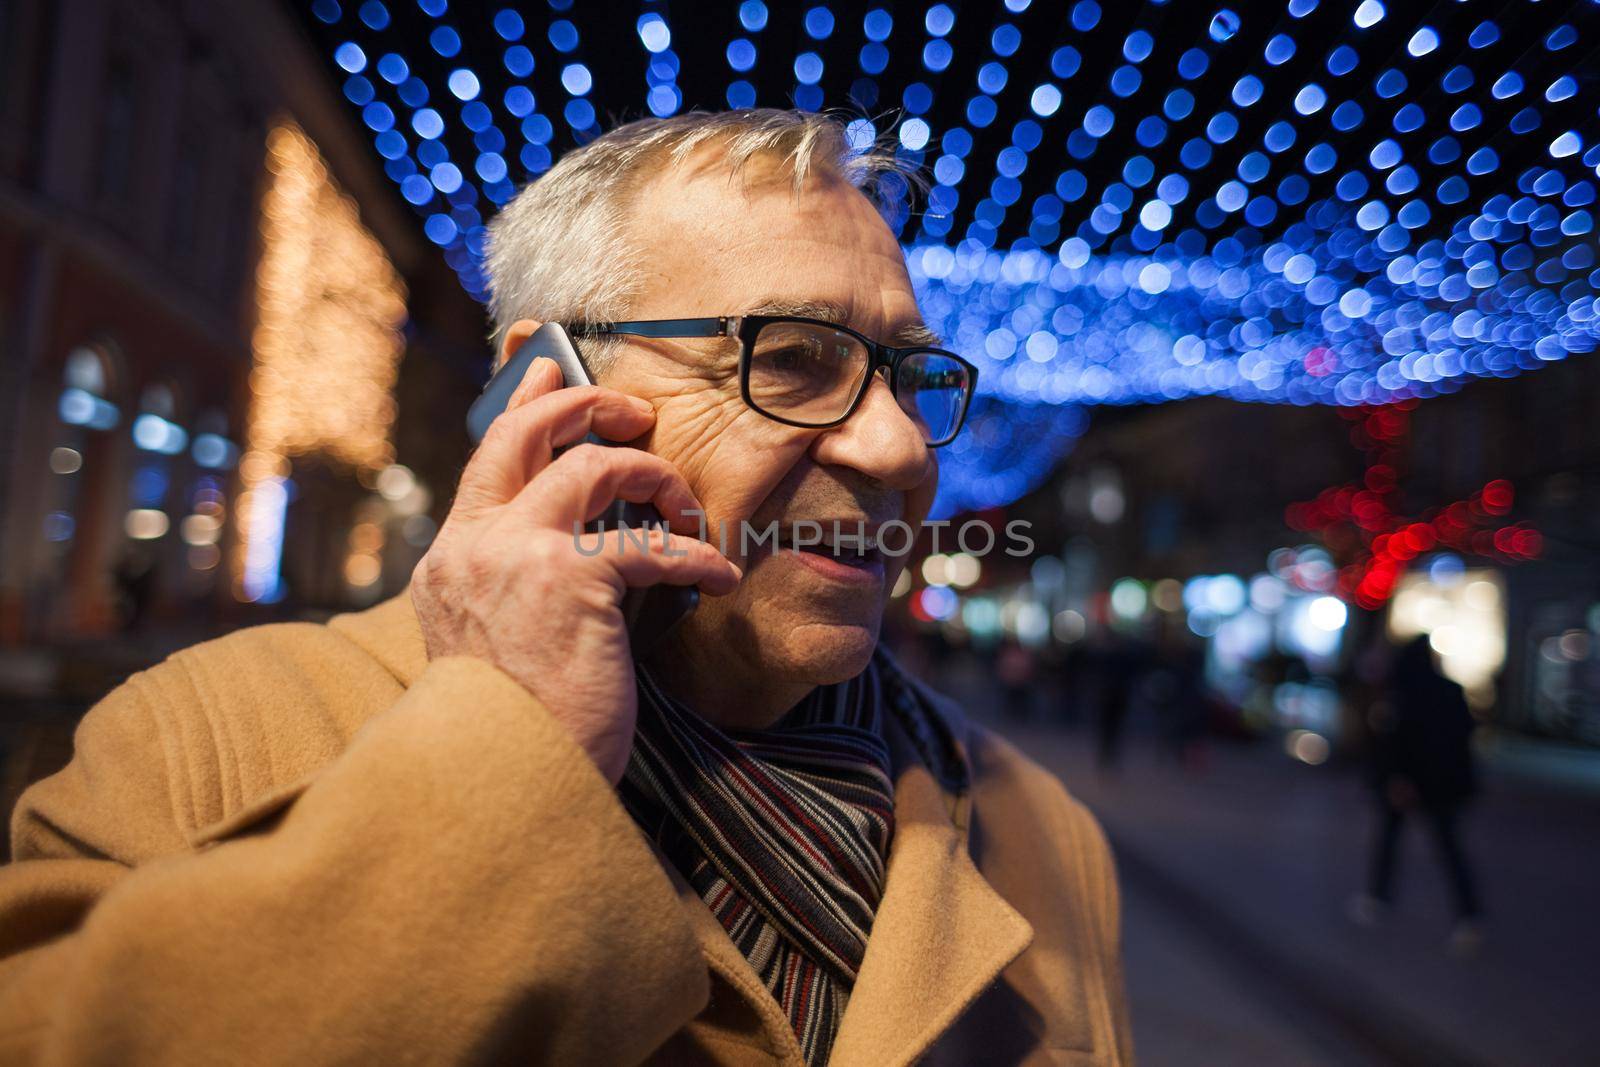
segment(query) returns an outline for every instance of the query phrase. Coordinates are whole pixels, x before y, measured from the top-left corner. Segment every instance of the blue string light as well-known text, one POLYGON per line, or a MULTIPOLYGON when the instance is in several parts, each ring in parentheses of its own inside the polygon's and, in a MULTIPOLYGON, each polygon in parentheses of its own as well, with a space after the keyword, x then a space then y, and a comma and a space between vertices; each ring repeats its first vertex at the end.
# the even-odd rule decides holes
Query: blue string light
MULTIPOLYGON (((731 40, 725 50, 726 62, 735 73, 748 74, 754 70, 758 57, 758 47, 749 37, 739 36, 731 40)), ((739 7, 739 21, 741 29, 752 35, 759 34, 767 25, 769 15, 766 5, 760 0, 744 0, 739 7)), ((735 78, 727 87, 725 97, 729 107, 738 109, 755 107, 757 102, 757 92, 752 82, 745 78, 735 78)))
MULTIPOLYGON (((784 30, 798 42, 781 75, 802 108, 840 102, 857 110, 846 137, 857 151, 884 134, 903 162, 924 167, 932 182, 907 245, 912 278, 931 324, 981 367, 983 391, 967 432, 945 452, 941 509, 1004 504, 1040 482, 1096 404, 1150 402, 1205 394, 1271 402, 1350 404, 1439 395, 1473 378, 1524 372, 1600 345, 1593 216, 1600 141, 1594 106, 1581 90, 1598 23, 1586 6, 1519 15, 1516 25, 1368 0, 1343 7, 1293 0, 1264 18, 1258 6, 1216 7, 1194 24, 1198 40, 1174 41, 1160 4, 1129 14, 1091 0, 1049 6, 1006 0, 987 27, 969 5, 869 6, 857 23, 834 3, 798 0, 784 30)), ((598 112, 678 114, 695 72, 683 71, 664 6, 645 0, 633 25, 646 67, 642 99, 619 105, 605 65, 591 67, 581 49, 592 16, 570 0, 547 0, 548 13, 506 3, 474 15, 443 0, 420 0, 427 50, 397 39, 397 27, 418 17, 392 0, 311 0, 304 6, 387 173, 472 295, 485 299, 483 215, 550 166, 554 153, 599 133, 598 112)), ((755 106, 761 38, 776 16, 762 0, 743 0, 714 47, 729 106, 755 106)), ((903 207, 889 216, 897 234, 908 219, 903 207)))

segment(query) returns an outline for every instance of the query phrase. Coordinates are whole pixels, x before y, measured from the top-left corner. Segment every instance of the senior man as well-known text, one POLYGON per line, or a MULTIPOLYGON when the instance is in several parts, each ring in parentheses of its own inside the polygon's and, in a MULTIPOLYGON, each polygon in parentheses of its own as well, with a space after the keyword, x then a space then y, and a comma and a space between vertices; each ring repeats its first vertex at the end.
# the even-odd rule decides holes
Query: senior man
POLYGON ((115 690, 84 718, 70 766, 26 793, 13 819, 15 862, 0 875, 0 1061, 144 1063, 500 1062, 853 1064, 1128 1063, 1113 867, 1097 825, 1054 779, 909 678, 877 646, 881 614, 904 559, 870 546, 871 531, 924 518, 936 483, 936 448, 958 431, 972 376, 922 325, 899 246, 867 194, 893 157, 851 151, 833 119, 794 112, 748 111, 632 123, 572 152, 494 220, 489 263, 501 360, 547 321, 567 324, 600 386, 564 389, 551 362, 535 362, 465 469, 450 514, 404 595, 327 623, 254 627, 180 653, 115 690), (864 524, 869 543, 741 549, 679 536, 624 553, 582 551, 573 529, 616 498, 653 502, 675 529, 864 524), (665 641, 636 661, 619 605, 629 586, 698 585, 703 603, 665 641), (577 444, 590 431, 633 449, 577 444))

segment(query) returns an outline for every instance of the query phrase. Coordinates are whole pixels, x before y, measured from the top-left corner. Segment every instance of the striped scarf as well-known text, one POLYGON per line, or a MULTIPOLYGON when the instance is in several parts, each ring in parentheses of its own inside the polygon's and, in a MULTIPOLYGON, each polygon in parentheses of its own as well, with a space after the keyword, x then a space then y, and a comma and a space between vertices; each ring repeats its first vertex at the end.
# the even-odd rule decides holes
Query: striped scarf
POLYGON ((808 1064, 825 1065, 862 960, 883 885, 894 818, 889 750, 883 736, 883 713, 904 706, 908 696, 888 659, 876 657, 862 674, 844 683, 817 688, 771 730, 724 733, 667 694, 643 666, 637 666, 639 708, 636 738, 620 793, 633 816, 688 879, 779 1003, 792 1025, 808 1064))

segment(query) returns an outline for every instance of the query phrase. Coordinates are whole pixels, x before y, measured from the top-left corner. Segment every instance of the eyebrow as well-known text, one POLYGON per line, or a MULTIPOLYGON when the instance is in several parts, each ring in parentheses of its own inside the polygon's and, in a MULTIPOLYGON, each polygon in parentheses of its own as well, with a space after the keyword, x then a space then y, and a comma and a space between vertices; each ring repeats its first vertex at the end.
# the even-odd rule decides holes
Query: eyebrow
MULTIPOLYGON (((801 300, 774 298, 760 301, 749 307, 744 314, 758 316, 789 316, 815 319, 845 326, 849 326, 850 310, 841 305, 827 301, 801 300)), ((945 347, 942 339, 919 318, 899 325, 881 342, 892 347, 945 347)))

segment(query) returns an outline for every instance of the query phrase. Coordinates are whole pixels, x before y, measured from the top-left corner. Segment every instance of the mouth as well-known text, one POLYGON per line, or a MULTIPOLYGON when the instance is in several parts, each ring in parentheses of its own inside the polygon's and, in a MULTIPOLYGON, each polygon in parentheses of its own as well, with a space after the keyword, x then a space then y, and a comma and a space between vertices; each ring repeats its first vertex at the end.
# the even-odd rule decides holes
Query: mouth
POLYGON ((875 524, 869 525, 860 520, 838 520, 818 521, 802 520, 782 526, 775 545, 776 550, 792 550, 799 554, 861 571, 882 573, 884 554, 878 544, 875 524))

